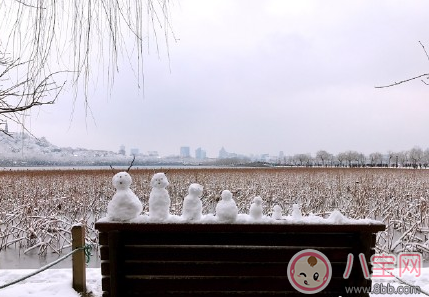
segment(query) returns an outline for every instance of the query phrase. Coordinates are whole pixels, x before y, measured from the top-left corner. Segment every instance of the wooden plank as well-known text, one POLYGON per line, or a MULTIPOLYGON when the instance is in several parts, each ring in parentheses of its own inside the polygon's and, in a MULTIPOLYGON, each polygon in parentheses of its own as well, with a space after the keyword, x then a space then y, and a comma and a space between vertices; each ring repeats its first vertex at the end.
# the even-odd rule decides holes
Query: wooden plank
MULTIPOLYGON (((133 261, 131 262, 125 261, 123 268, 128 276, 148 275, 157 276, 169 275, 182 276, 268 276, 287 276, 287 270, 288 262, 214 262, 210 261, 198 262, 175 261, 171 262, 161 261, 133 261)), ((331 262, 332 270, 333 277, 342 277, 346 267, 346 263, 331 262)), ((109 270, 108 263, 101 264, 102 274, 106 274, 109 270)))
POLYGON ((255 223, 243 224, 235 223, 231 224, 223 223, 163 223, 133 223, 111 222, 101 222, 99 221, 95 223, 95 228, 102 232, 108 232, 112 230, 124 231, 151 232, 197 232, 201 231, 216 232, 235 232, 239 233, 252 232, 273 232, 277 233, 286 232, 311 232, 315 233, 322 232, 332 233, 339 232, 366 232, 373 233, 386 230, 383 223, 374 221, 372 224, 365 223, 357 224, 316 224, 298 223, 294 224, 288 223, 255 223))
POLYGON ((108 245, 108 233, 106 232, 99 232, 98 237, 99 241, 99 245, 108 245))
MULTIPOLYGON (((208 291, 190 291, 186 292, 182 291, 170 291, 166 292, 152 291, 148 291, 146 290, 142 292, 128 292, 127 296, 155 297, 232 297, 230 296, 244 297, 304 297, 303 293, 297 292, 296 290, 292 291, 237 291, 233 292, 227 291, 216 291, 212 292, 208 291)), ((324 296, 328 297, 337 296, 344 296, 345 293, 341 291, 326 292, 322 291, 322 292, 316 294, 316 296, 324 296)), ((354 295, 347 295, 348 297, 354 295)))
MULTIPOLYGON (((124 282, 124 290, 135 291, 141 292, 145 290, 162 292, 173 291, 222 291, 228 291, 232 292, 241 291, 293 291, 295 290, 290 283, 287 277, 273 277, 269 276, 247 277, 179 277, 175 276, 165 277, 132 277, 126 276, 124 282)), ((330 291, 344 291, 344 278, 332 278, 329 284, 325 290, 330 291)))
POLYGON ((110 258, 109 250, 109 246, 107 245, 102 245, 99 247, 100 251, 100 258, 103 262, 103 260, 107 260, 107 262, 110 258))
POLYGON ((299 233, 276 233, 272 232, 258 233, 253 232, 243 233, 219 232, 151 232, 122 232, 122 241, 124 245, 249 245, 272 246, 315 246, 348 247, 352 246, 356 237, 355 233, 309 233, 305 232, 299 233))
POLYGON ((121 274, 119 270, 121 265, 119 256, 120 254, 119 248, 120 244, 119 242, 120 236, 118 231, 111 231, 108 236, 109 246, 109 262, 110 268, 109 287, 102 287, 104 291, 108 291, 111 297, 117 297, 121 296, 120 282, 119 278, 121 274))
MULTIPOLYGON (((219 261, 242 261, 249 262, 257 260, 263 262, 287 262, 297 253, 307 247, 258 247, 236 246, 181 246, 125 246, 123 252, 126 261, 130 261, 134 260, 151 261, 219 261)), ((321 252, 332 262, 346 262, 348 254, 352 252, 353 248, 322 247, 317 250, 321 252)))

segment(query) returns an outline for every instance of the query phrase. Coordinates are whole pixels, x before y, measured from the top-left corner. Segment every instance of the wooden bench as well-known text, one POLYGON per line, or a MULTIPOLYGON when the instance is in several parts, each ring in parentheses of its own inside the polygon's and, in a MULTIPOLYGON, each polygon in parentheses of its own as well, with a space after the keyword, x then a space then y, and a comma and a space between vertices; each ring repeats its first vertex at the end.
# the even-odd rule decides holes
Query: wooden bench
POLYGON ((271 296, 305 296, 293 288, 287 276, 288 263, 295 254, 305 249, 315 249, 326 255, 332 265, 332 277, 327 288, 314 295, 335 296, 351 295, 345 292, 345 286, 371 287, 371 281, 364 278, 358 254, 363 253, 370 268, 370 258, 374 253, 376 232, 386 229, 383 223, 334 225, 324 224, 211 224, 183 223, 171 224, 145 223, 141 224, 98 221, 96 225, 99 235, 101 258, 102 288, 104 297, 125 296, 271 296), (343 276, 346 269, 347 258, 350 253, 355 256, 350 276, 347 280, 343 276))

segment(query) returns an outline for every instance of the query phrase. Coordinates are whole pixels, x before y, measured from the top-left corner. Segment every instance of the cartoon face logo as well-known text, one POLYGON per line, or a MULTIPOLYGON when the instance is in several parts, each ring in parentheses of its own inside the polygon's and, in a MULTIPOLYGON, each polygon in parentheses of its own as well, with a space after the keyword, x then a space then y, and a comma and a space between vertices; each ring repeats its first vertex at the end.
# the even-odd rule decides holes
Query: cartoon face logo
POLYGON ((316 250, 311 249, 307 249, 299 252, 293 256, 288 265, 287 272, 288 278, 292 286, 299 292, 307 294, 313 294, 322 291, 329 283, 332 276, 332 270, 330 262, 324 254, 316 250))

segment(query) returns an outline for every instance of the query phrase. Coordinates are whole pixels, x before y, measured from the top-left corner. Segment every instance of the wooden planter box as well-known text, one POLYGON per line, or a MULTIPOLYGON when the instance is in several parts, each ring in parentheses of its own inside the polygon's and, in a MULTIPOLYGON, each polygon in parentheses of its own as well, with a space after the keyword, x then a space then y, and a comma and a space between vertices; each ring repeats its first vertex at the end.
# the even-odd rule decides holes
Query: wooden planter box
POLYGON ((328 286, 322 291, 313 295, 336 296, 346 296, 345 286, 371 286, 371 281, 364 278, 358 255, 363 252, 371 272, 370 256, 374 254, 376 232, 386 229, 383 223, 334 225, 322 224, 219 224, 175 223, 176 224, 102 222, 96 222, 96 228, 99 232, 103 297, 122 296, 278 296, 305 295, 292 287, 287 276, 288 263, 295 254, 305 249, 315 249, 326 255, 332 265, 332 277, 328 286), (354 255, 353 267, 349 279, 342 278, 346 269, 347 258, 350 253, 354 255))

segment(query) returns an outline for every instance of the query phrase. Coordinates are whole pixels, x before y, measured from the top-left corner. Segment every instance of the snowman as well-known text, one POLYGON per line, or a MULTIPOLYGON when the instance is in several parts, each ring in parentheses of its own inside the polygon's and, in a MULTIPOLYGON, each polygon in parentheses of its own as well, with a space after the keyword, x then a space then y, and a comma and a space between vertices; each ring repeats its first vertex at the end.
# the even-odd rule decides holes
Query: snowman
POLYGON ((282 209, 280 205, 275 205, 273 208, 272 218, 276 220, 281 220, 282 218, 282 209))
POLYGON ((252 220, 258 220, 262 218, 263 214, 262 202, 262 198, 260 196, 256 196, 253 200, 253 202, 250 207, 249 214, 252 220))
POLYGON ((200 220, 202 215, 202 203, 200 199, 202 195, 203 189, 203 187, 196 183, 194 183, 189 186, 188 193, 188 194, 184 199, 182 213, 182 217, 186 220, 200 220))
POLYGON ((143 208, 141 203, 139 199, 133 192, 130 188, 132 181, 131 176, 126 172, 118 172, 112 179, 112 183, 116 190, 116 192, 108 204, 107 209, 107 216, 110 220, 117 221, 125 221, 133 219, 137 217, 141 213, 143 208))
POLYGON ((292 218, 298 220, 302 219, 302 214, 298 204, 293 204, 292 207, 292 218))
POLYGON ((150 184, 152 188, 149 199, 149 218, 157 220, 166 220, 169 216, 169 211, 171 202, 170 197, 168 192, 165 188, 169 185, 168 179, 164 173, 156 173, 152 178, 150 184))
POLYGON ((221 199, 218 203, 216 207, 216 216, 220 221, 229 222, 233 222, 236 220, 238 213, 238 209, 235 202, 232 197, 232 193, 228 190, 224 190, 221 195, 221 199))

